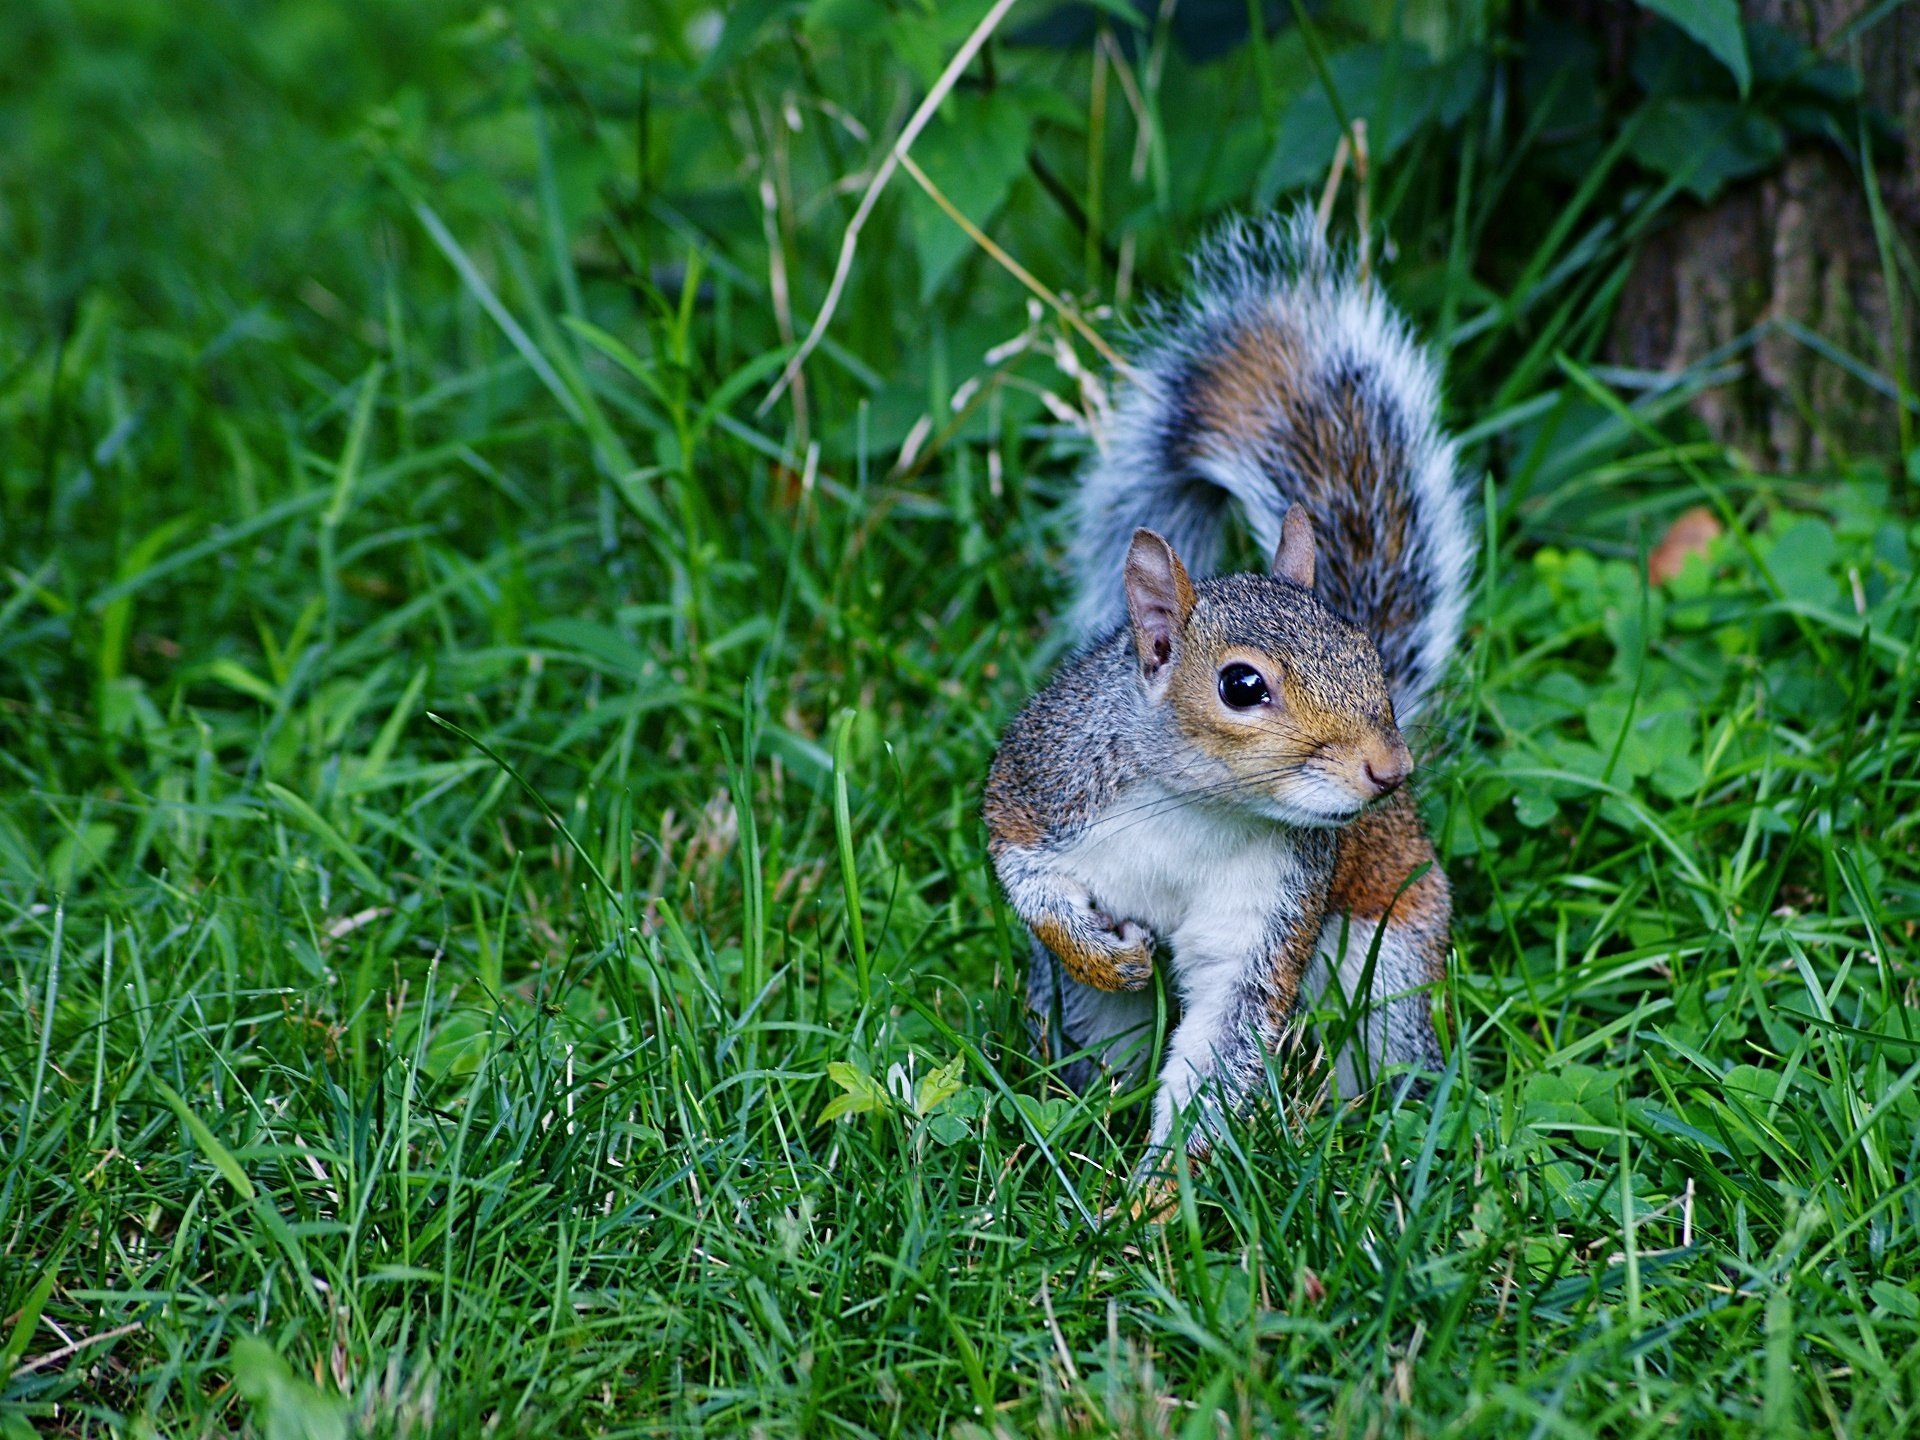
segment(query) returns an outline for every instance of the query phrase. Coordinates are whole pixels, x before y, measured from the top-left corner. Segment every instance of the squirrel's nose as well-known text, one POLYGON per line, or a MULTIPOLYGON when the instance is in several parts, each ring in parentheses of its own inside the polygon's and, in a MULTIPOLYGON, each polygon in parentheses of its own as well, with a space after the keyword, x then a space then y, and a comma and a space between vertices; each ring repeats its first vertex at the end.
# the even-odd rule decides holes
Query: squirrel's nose
POLYGON ((1397 742, 1390 748, 1383 748, 1381 753, 1367 758, 1364 763, 1365 775, 1379 796, 1387 795, 1405 780, 1411 769, 1411 756, 1404 742, 1397 742))

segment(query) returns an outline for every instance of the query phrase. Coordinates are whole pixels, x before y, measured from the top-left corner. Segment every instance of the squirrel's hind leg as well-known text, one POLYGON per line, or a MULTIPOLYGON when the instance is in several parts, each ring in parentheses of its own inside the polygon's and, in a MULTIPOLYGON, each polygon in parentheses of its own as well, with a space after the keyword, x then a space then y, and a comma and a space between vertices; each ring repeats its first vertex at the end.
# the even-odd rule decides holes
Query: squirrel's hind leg
POLYGON ((1306 1003, 1338 1018, 1326 1028, 1346 1035, 1335 1062, 1340 1092, 1350 1098, 1372 1083, 1384 1067, 1400 1064, 1438 1072, 1443 1061, 1432 1017, 1432 989, 1444 978, 1450 942, 1450 888, 1411 798, 1402 792, 1342 830, 1327 913, 1304 988, 1306 1003))
POLYGON ((1328 1051, 1336 1050, 1335 1071, 1339 1096, 1350 1100, 1371 1086, 1388 1066, 1402 1065, 1438 1072, 1443 1062, 1431 1013, 1431 987, 1445 970, 1445 933, 1413 922, 1329 915, 1304 985, 1304 1005, 1319 1012, 1321 1040, 1328 1051))
POLYGON ((1074 980, 1054 954, 1036 938, 1031 936, 1027 1003, 1028 1023, 1036 1054, 1044 1063, 1057 1063, 1078 1052, 1087 1051, 1058 1068, 1058 1076, 1077 1093, 1084 1094, 1103 1084, 1132 1085, 1144 1075, 1153 1047, 1156 1001, 1152 990, 1125 991, 1103 990, 1074 980))

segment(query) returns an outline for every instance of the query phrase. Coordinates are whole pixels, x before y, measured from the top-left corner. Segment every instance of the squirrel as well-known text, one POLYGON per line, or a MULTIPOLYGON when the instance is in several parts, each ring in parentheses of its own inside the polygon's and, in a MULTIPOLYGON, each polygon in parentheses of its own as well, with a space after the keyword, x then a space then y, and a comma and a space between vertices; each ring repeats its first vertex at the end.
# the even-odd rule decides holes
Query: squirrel
POLYGON ((1154 1027, 1153 968, 1166 965, 1178 1010, 1155 1095, 1147 1161, 1165 1153, 1181 1117, 1192 1158, 1208 1156, 1225 1115, 1250 1109, 1302 1006, 1334 985, 1357 1016, 1336 1067, 1345 1094, 1386 1064, 1440 1070, 1429 991, 1443 978, 1450 946, 1451 891, 1406 784, 1414 764, 1401 729, 1419 715, 1460 644, 1476 544, 1469 497, 1440 418, 1437 372, 1401 318, 1302 210, 1289 219, 1231 222, 1197 253, 1187 298, 1151 308, 1114 411, 1107 447, 1082 473, 1070 547, 1080 648, 1006 728, 983 794, 990 856, 1010 906, 1031 931, 1028 1008, 1042 1060, 1083 1053, 1059 1072, 1076 1089, 1141 1077, 1154 1027), (1211 578, 1236 504, 1272 571, 1211 578))

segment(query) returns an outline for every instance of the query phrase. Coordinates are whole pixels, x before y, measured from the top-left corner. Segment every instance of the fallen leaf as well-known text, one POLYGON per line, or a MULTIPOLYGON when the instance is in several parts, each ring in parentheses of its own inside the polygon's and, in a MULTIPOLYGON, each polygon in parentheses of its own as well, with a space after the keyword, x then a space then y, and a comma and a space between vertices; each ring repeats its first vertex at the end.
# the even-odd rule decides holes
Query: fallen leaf
POLYGON ((1724 531, 1721 523, 1711 510, 1704 506, 1695 506, 1685 511, 1674 520, 1648 558, 1648 575, 1650 583, 1661 584, 1676 579, 1689 555, 1705 555, 1712 541, 1724 531))

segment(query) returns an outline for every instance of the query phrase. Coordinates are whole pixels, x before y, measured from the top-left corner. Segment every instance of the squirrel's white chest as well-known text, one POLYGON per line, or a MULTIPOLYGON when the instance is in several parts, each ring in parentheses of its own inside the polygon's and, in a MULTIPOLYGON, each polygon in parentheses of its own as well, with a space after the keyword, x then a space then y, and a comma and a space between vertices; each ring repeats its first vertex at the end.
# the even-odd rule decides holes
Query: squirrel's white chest
POLYGON ((1163 942, 1171 942, 1176 968, 1239 957, 1263 932, 1270 915, 1301 892, 1305 877, 1292 831, 1275 823, 1195 803, 1191 798, 1151 787, 1132 791, 1070 845, 1062 857, 1071 875, 1088 889, 1096 904, 1116 918, 1144 923, 1163 942))

